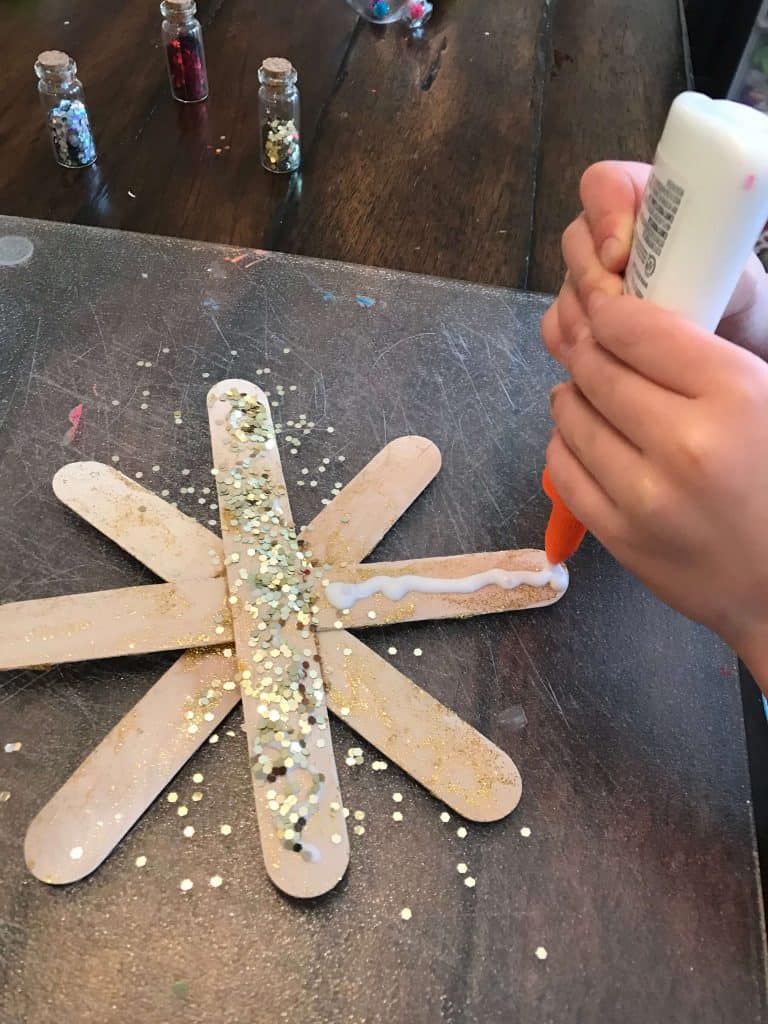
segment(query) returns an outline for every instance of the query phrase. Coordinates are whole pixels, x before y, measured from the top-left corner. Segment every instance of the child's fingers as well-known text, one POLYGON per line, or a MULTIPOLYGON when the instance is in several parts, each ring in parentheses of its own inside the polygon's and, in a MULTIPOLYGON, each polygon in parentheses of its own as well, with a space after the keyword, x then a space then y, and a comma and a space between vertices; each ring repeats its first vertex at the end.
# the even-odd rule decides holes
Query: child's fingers
MULTIPOLYGON (((632 508, 637 502, 638 486, 648 476, 646 461, 640 452, 606 421, 581 394, 573 383, 557 384, 551 395, 552 416, 564 443, 608 498, 617 506, 632 508)), ((571 509, 577 516, 581 517, 576 509, 571 509)))
POLYGON ((635 218, 651 169, 649 164, 615 161, 605 161, 591 165, 583 174, 580 183, 580 195, 587 221, 594 240, 595 250, 604 269, 612 273, 620 273, 624 270, 629 254, 635 218))
POLYGON ((689 400, 675 392, 668 391, 640 374, 595 342, 590 336, 581 340, 570 352, 567 367, 575 384, 590 404, 621 434, 642 452, 652 452, 667 448, 670 436, 674 435, 677 426, 688 413, 689 400))
POLYGON ((569 278, 581 302, 586 306, 591 295, 596 291, 602 291, 608 294, 620 295, 624 284, 619 276, 608 273, 600 262, 595 247, 595 243, 586 217, 583 213, 565 229, 562 238, 562 252, 568 271, 569 278))
POLYGON ((553 431, 546 453, 546 463, 551 481, 560 496, 574 515, 606 544, 606 538, 616 537, 620 532, 622 517, 616 506, 569 449, 557 428, 553 431))
POLYGON ((724 340, 693 325, 674 314, 633 296, 608 297, 597 293, 592 297, 590 309, 592 333, 598 343, 637 372, 665 388, 688 397, 697 397, 719 389, 724 375, 733 375, 735 359, 756 361, 756 357, 724 340))

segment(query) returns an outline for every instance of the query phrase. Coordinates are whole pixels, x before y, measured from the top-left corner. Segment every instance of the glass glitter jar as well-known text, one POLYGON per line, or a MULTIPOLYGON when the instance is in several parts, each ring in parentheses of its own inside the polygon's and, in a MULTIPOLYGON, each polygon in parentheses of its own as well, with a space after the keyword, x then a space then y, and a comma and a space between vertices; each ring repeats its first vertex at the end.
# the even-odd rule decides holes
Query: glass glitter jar
POLYGON ((196 17, 196 3, 192 0, 163 0, 159 7, 163 17, 161 35, 166 54, 172 97, 182 103, 196 103, 205 100, 208 95, 208 83, 201 24, 196 17))
POLYGON ((283 58, 267 58, 262 64, 258 73, 260 87, 258 96, 261 139, 261 164, 267 170, 274 173, 291 173, 300 167, 300 103, 297 85, 297 73, 290 62, 283 58))
POLYGON ((94 163, 97 155, 84 98, 83 85, 76 76, 77 66, 73 59, 61 51, 45 51, 40 53, 35 64, 35 72, 38 78, 38 90, 55 158, 60 165, 67 168, 83 168, 94 163))

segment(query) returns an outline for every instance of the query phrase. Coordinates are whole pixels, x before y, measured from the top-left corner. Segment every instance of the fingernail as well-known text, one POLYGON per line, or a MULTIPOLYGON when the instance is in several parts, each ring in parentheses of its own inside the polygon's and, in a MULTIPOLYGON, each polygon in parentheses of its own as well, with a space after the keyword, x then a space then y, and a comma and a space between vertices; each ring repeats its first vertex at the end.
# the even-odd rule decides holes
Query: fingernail
POLYGON ((587 302, 587 307, 590 318, 594 316, 609 298, 607 294, 597 289, 595 289, 589 296, 587 302))
POLYGON ((600 248, 600 259, 604 268, 610 272, 614 273, 622 269, 626 261, 627 254, 625 245, 615 236, 609 236, 602 244, 600 248))
POLYGON ((557 384, 551 389, 550 394, 550 407, 552 407, 558 394, 561 392, 565 385, 562 382, 557 384))

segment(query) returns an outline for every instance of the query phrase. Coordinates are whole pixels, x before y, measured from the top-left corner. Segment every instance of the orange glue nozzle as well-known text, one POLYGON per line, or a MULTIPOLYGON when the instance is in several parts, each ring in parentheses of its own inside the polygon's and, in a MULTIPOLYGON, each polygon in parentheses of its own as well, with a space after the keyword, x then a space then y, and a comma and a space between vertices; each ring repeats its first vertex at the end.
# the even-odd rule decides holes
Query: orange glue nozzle
POLYGON ((550 479, 547 468, 545 467, 542 480, 543 489, 552 502, 552 509, 545 535, 545 552, 549 563, 553 565, 566 561, 576 552, 586 533, 586 528, 570 511, 562 500, 550 479))

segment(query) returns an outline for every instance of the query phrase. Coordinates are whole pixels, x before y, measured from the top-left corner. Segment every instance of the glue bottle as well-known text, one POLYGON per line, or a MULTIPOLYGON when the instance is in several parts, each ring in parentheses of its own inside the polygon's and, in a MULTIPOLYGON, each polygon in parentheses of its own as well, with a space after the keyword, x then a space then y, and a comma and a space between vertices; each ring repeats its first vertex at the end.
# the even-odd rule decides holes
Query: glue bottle
POLYGON ((768 115, 747 106, 727 100, 714 100, 697 92, 683 92, 674 99, 656 152, 653 168, 636 221, 632 247, 625 275, 625 292, 645 298, 712 332, 723 314, 754 245, 768 219, 768 115))

